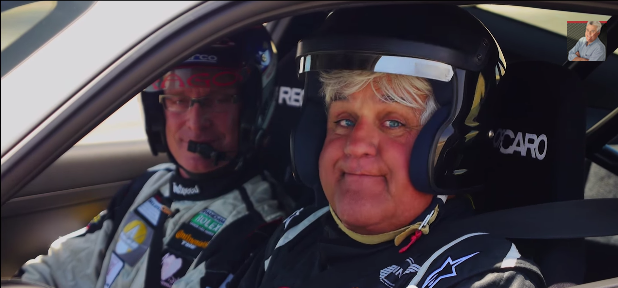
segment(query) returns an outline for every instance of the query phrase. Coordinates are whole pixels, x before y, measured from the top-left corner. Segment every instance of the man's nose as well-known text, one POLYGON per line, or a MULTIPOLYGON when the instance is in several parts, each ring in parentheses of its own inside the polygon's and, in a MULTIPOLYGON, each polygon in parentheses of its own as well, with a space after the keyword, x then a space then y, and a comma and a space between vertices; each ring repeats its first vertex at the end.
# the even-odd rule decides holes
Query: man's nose
POLYGON ((211 113, 204 107, 198 103, 194 103, 194 105, 190 107, 188 111, 185 112, 187 120, 186 124, 191 130, 198 131, 210 127, 212 124, 211 113))
POLYGON ((354 157, 358 157, 375 156, 377 151, 378 142, 379 136, 380 131, 369 122, 364 120, 357 122, 348 136, 348 140, 344 149, 344 153, 349 156, 354 157))

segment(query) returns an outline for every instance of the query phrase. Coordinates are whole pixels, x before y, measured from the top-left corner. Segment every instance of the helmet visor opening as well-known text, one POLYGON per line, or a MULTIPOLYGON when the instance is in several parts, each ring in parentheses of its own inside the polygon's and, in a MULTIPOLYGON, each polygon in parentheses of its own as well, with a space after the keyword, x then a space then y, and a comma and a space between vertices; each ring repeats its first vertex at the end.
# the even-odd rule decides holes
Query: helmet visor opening
POLYGON ((395 56, 365 54, 349 53, 317 53, 299 57, 299 74, 312 71, 337 70, 358 70, 385 73, 405 75, 426 78, 446 82, 451 81, 454 73, 453 66, 443 63, 425 59, 395 56))

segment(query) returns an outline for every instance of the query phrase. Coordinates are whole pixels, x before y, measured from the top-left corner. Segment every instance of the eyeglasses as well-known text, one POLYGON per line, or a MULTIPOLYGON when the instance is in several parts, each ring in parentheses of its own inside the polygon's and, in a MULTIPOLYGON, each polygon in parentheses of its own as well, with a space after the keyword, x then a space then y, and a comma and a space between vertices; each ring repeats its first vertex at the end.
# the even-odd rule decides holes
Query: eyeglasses
POLYGON ((208 112, 227 112, 232 110, 235 108, 238 101, 236 95, 216 95, 199 98, 192 98, 188 96, 166 95, 159 95, 159 102, 161 103, 165 110, 178 113, 183 113, 189 110, 195 103, 199 103, 200 107, 204 109, 208 112))

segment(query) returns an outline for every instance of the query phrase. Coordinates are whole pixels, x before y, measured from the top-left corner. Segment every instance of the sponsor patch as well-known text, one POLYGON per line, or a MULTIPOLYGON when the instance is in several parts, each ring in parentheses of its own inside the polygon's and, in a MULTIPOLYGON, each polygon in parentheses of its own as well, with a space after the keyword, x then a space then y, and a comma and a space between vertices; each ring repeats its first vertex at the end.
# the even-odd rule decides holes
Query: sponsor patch
POLYGON ((212 236, 202 231, 191 225, 184 223, 179 228, 172 237, 171 237, 166 246, 175 254, 192 259, 195 259, 203 249, 207 247, 209 242, 212 238, 212 236))
POLYGON ((213 211, 209 209, 205 209, 199 213, 194 216, 189 223, 194 227, 195 227, 213 237, 221 228, 226 220, 226 219, 213 211))
POLYGON ((103 210, 103 211, 99 213, 99 214, 94 217, 93 218, 90 222, 92 224, 97 224, 102 220, 100 219, 105 219, 107 215, 107 210, 103 210))
POLYGON ((134 266, 141 258, 147 250, 153 237, 153 229, 141 218, 131 211, 127 216, 127 220, 125 225, 122 229, 119 236, 114 250, 122 260, 130 266, 134 266))
MULTIPOLYGON (((258 52, 260 56, 260 64, 262 69, 270 64, 271 60, 271 56, 269 50, 264 50, 266 51, 260 51, 258 52)), ((264 45, 264 49, 267 49, 268 46, 265 42, 264 45)))
POLYGON ((117 277, 124 266, 124 262, 113 252, 112 252, 106 275, 105 288, 109 288, 113 283, 117 277))
POLYGON ((196 185, 193 187, 185 187, 180 184, 174 183, 172 183, 173 189, 173 193, 184 196, 194 195, 199 193, 200 191, 198 186, 196 185))
POLYGON ((147 220, 151 223, 154 228, 157 224, 162 210, 163 205, 157 201, 153 196, 151 198, 139 206, 138 205, 137 211, 147 220))
POLYGON ((90 221, 86 227, 86 231, 90 232, 91 231, 96 231, 102 228, 103 223, 107 218, 108 220, 108 215, 107 210, 104 210, 97 215, 90 221))
POLYGON ((170 251, 164 250, 162 259, 161 264, 161 286, 169 288, 173 286, 174 283, 185 275, 192 263, 192 261, 188 259, 176 255, 170 251))

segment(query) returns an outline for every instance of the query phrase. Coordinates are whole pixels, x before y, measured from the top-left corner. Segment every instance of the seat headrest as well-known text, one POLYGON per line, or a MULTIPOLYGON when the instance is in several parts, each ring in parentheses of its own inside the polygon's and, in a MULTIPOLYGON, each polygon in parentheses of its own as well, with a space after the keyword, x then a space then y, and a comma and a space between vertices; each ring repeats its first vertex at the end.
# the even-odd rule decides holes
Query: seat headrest
POLYGON ((277 103, 272 114, 270 124, 268 130, 269 140, 265 148, 265 154, 268 160, 267 164, 272 172, 283 178, 290 161, 289 142, 290 133, 297 123, 300 118, 300 113, 304 95, 303 90, 303 83, 297 76, 297 70, 295 62, 295 56, 296 50, 294 49, 282 57, 278 64, 276 87, 274 96, 277 103))
POLYGON ((510 64, 505 74, 496 87, 496 91, 483 107, 478 117, 487 117, 484 123, 490 123, 479 133, 488 133, 491 138, 484 157, 487 162, 486 202, 483 207, 488 210, 496 210, 555 201, 582 199, 584 190, 585 99, 582 82, 575 73, 561 66, 549 63, 533 61, 510 64))

